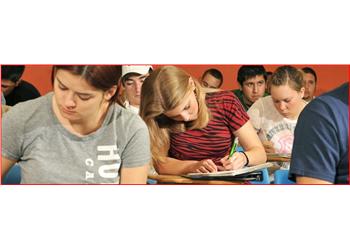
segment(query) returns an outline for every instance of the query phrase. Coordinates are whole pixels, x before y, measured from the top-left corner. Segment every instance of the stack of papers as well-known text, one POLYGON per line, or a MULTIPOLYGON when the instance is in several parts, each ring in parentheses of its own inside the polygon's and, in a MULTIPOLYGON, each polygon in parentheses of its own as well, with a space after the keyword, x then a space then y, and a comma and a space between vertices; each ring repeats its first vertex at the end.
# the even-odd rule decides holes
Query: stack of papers
POLYGON ((223 171, 208 173, 191 173, 183 176, 185 177, 193 179, 225 179, 227 177, 233 177, 246 176, 248 179, 248 176, 253 176, 257 174, 257 171, 266 168, 272 167, 274 165, 271 163, 265 163, 263 164, 246 167, 240 169, 228 171, 223 171))

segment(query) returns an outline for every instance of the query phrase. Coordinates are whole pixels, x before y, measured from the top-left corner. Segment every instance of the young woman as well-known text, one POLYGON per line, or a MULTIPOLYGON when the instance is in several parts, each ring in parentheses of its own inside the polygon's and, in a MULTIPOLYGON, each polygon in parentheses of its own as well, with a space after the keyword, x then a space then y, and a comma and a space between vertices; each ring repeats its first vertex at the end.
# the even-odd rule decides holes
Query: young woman
POLYGON ((52 75, 53 83, 53 92, 36 99, 16 105, 3 118, 2 129, 2 177, 16 161, 21 167, 22 183, 76 183, 116 183, 120 178, 120 183, 146 183, 148 166, 150 160, 149 137, 146 125, 138 116, 128 112, 115 103, 117 84, 121 74, 121 66, 54 66, 52 75))
POLYGON ((267 153, 291 153, 294 137, 294 131, 299 115, 307 103, 303 99, 304 94, 303 79, 303 72, 291 66, 283 66, 278 68, 272 75, 269 82, 269 85, 271 96, 264 97, 255 102, 248 112, 254 127, 258 133, 267 153))
POLYGON ((140 114, 149 128, 153 161, 156 170, 161 174, 174 174, 178 175, 195 172, 214 172, 220 170, 229 170, 241 168, 245 166, 263 163, 267 160, 264 149, 251 124, 247 115, 239 101, 231 91, 224 91, 220 92, 202 88, 199 82, 179 68, 172 66, 165 66, 157 69, 146 79, 142 87, 141 96, 140 114), (228 155, 235 137, 239 138, 240 143, 246 152, 235 153, 230 159, 228 155))

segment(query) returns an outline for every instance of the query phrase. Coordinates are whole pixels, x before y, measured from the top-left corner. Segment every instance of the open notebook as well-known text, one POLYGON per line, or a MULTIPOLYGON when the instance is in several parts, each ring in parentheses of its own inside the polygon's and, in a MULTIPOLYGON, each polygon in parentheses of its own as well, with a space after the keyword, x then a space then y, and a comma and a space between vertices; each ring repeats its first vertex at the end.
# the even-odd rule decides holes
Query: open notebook
POLYGON ((227 177, 234 177, 241 176, 246 175, 244 176, 249 176, 249 174, 254 175, 262 169, 271 167, 274 165, 271 163, 266 163, 262 164, 246 167, 240 169, 228 171, 222 171, 210 173, 191 173, 183 176, 185 177, 193 179, 223 179, 227 177))

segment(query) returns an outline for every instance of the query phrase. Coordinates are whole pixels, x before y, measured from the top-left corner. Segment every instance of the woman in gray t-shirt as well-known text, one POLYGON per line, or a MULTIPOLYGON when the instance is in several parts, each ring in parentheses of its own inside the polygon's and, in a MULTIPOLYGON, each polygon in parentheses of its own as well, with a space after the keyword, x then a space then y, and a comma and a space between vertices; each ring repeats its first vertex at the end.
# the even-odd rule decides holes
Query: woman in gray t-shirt
POLYGON ((21 183, 47 183, 54 184, 73 183, 122 183, 146 183, 148 167, 150 157, 149 134, 146 126, 140 117, 124 109, 115 103, 117 92, 117 83, 121 73, 121 66, 62 66, 53 66, 53 92, 39 98, 18 104, 3 117, 2 144, 2 178, 17 161, 21 168, 21 183))

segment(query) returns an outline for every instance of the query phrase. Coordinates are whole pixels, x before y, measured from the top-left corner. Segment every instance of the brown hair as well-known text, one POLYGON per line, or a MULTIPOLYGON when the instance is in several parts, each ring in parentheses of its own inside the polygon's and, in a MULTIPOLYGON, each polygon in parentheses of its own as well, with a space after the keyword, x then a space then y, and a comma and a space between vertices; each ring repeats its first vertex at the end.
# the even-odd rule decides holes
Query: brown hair
POLYGON ((184 131, 187 129, 198 129, 206 127, 210 118, 210 114, 207 107, 205 99, 205 93, 200 84, 197 80, 192 78, 195 84, 195 93, 197 98, 199 110, 198 111, 198 117, 196 120, 188 122, 181 121, 181 122, 173 120, 164 115, 164 113, 179 106, 184 99, 192 90, 192 85, 189 83, 190 75, 181 69, 174 66, 163 66, 152 72, 150 76, 148 76, 142 86, 141 94, 140 115, 147 125, 150 133, 152 157, 155 166, 159 163, 164 161, 170 146, 170 138, 169 136, 171 132, 179 132, 184 131))
MULTIPOLYGON (((80 76, 90 84, 97 89, 101 90, 106 91, 110 89, 115 86, 118 86, 118 81, 121 76, 121 65, 54 65, 51 77, 52 83, 53 84, 56 74, 58 70, 64 70, 69 72, 74 75, 80 76)), ((116 101, 118 93, 116 90, 116 94, 112 97, 110 101, 116 101)))
POLYGON ((271 86, 278 86, 287 85, 287 83, 290 87, 298 92, 300 92, 300 91, 303 86, 303 74, 302 70, 300 70, 292 66, 282 66, 277 68, 273 74, 271 76, 268 83, 269 88, 271 88, 271 86))

